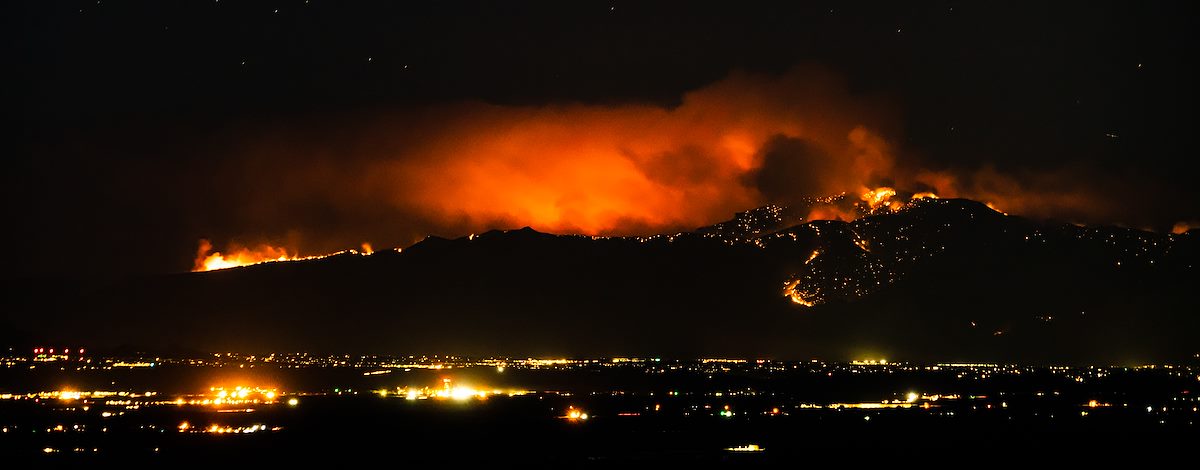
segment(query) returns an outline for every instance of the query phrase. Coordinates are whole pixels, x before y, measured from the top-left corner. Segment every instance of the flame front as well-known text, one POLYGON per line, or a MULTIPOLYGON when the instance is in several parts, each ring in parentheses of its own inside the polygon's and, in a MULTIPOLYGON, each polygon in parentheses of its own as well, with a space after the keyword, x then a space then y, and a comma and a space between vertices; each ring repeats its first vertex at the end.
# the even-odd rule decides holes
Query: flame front
POLYGON ((224 253, 212 251, 213 247, 210 241, 203 238, 200 242, 193 268, 193 272, 210 271, 275 261, 297 260, 298 256, 289 253, 285 248, 272 246, 267 244, 261 244, 254 248, 238 247, 233 247, 224 253))
POLYGON ((232 245, 224 252, 214 252, 211 242, 201 238, 192 271, 199 272, 218 270, 272 262, 294 261, 319 259, 346 254, 368 256, 374 253, 372 245, 365 242, 361 244, 361 251, 351 249, 320 255, 301 256, 296 251, 267 244, 260 244, 253 248, 244 247, 236 244, 232 245))

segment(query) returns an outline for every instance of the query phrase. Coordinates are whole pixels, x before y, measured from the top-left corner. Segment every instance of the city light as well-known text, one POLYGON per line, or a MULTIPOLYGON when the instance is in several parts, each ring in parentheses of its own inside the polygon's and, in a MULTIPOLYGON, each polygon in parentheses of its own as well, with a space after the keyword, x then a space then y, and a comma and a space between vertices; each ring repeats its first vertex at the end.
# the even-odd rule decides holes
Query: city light
POLYGON ((589 419, 589 415, 585 411, 578 409, 573 406, 568 407, 566 414, 562 417, 570 421, 585 421, 589 419))

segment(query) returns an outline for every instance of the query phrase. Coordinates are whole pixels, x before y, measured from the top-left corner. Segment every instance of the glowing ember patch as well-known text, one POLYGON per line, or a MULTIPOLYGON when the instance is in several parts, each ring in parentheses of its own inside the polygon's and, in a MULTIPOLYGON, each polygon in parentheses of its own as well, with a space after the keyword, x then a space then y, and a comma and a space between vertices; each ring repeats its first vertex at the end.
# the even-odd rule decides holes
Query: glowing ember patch
POLYGON ((790 298, 793 303, 806 307, 813 307, 817 304, 817 300, 814 295, 798 288, 801 281, 799 280, 793 280, 784 285, 783 296, 790 298))

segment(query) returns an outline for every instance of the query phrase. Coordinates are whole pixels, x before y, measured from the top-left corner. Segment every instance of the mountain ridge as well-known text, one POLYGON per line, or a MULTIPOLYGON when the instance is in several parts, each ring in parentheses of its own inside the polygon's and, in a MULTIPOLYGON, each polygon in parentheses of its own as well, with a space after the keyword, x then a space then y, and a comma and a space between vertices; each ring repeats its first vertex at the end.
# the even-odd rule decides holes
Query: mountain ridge
POLYGON ((884 356, 898 360, 1085 361, 1189 360, 1200 348, 1198 324, 1190 290, 1198 282, 1196 233, 1160 234, 1127 229, 1048 224, 999 213, 973 200, 923 199, 900 210, 866 215, 852 221, 808 221, 782 228, 753 226, 754 234, 707 230, 641 237, 599 237, 545 234, 529 228, 491 231, 453 239, 430 237, 402 250, 382 250, 369 256, 346 254, 321 259, 270 263, 210 272, 142 278, 89 288, 69 287, 17 294, 6 320, 27 338, 104 345, 145 341, 204 350, 311 350, 526 355, 582 355, 743 356, 847 359, 884 356), (41 314, 60 320, 50 328, 33 321, 41 314))

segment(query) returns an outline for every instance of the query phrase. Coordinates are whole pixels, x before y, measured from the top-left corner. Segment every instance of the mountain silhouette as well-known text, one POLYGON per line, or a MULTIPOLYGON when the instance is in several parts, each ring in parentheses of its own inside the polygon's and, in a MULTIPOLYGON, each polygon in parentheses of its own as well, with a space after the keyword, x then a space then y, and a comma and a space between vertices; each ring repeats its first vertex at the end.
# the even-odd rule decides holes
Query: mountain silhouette
POLYGON ((612 356, 821 358, 835 360, 885 357, 891 360, 1115 364, 1192 360, 1200 348, 1200 323, 1194 289, 1200 282, 1197 232, 1162 234, 1116 227, 1087 227, 1004 215, 979 202, 960 199, 920 199, 899 210, 866 215, 853 221, 803 221, 804 208, 769 206, 738 214, 733 220, 689 232, 642 237, 597 237, 540 233, 528 227, 451 239, 431 237, 403 250, 383 250, 368 256, 348 253, 321 259, 270 263, 210 272, 137 277, 117 280, 27 281, 9 283, 4 323, 9 344, 67 343, 96 348, 133 344, 160 350, 365 352, 529 356, 612 356))

